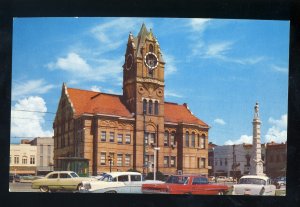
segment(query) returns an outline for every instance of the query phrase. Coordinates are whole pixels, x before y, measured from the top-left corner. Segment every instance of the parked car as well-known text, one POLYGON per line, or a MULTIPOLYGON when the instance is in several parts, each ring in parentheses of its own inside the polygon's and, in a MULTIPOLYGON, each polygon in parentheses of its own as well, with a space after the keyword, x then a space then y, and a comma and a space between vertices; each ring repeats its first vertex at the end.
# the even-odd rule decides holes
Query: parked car
POLYGON ((143 183, 164 183, 161 181, 155 180, 144 180, 141 173, 137 172, 110 172, 112 173, 107 173, 103 175, 103 176, 100 180, 96 181, 83 181, 82 183, 82 187, 79 192, 100 193, 142 193, 141 191, 141 187, 143 183))
POLYGON ((225 176, 219 176, 216 178, 217 182, 226 182, 227 181, 227 177, 225 176))
POLYGON ((167 179, 166 183, 158 184, 143 184, 142 187, 142 192, 144 193, 148 193, 155 194, 153 193, 164 194, 192 194, 213 195, 222 195, 226 194, 228 190, 228 186, 227 185, 217 184, 213 184, 209 183, 207 178, 202 176, 182 175, 172 175, 167 179))
POLYGON ((50 173, 49 173, 43 178, 32 181, 32 186, 30 186, 34 189, 40 189, 41 192, 54 192, 59 190, 64 191, 74 191, 78 190, 81 186, 81 182, 85 180, 91 181, 92 180, 98 180, 94 178, 83 177, 79 177, 75 172, 71 171, 55 171, 50 173))
POLYGON ((263 176, 255 175, 247 175, 241 177, 238 184, 233 185, 232 190, 232 195, 259 195, 263 196, 268 195, 274 196, 275 194, 276 187, 272 183, 270 178, 266 176, 262 175, 263 176))

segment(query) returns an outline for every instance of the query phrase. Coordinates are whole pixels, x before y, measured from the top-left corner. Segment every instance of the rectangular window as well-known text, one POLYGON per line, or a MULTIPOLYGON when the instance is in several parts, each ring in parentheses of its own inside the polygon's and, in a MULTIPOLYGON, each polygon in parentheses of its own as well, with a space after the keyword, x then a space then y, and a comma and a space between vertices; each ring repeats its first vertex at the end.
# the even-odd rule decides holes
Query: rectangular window
POLYGON ((164 156, 164 167, 169 167, 169 157, 168 156, 164 156))
POLYGON ((114 136, 115 136, 114 132, 110 132, 110 137, 109 141, 112 142, 114 142, 114 136))
POLYGON ((125 142, 126 144, 130 144, 131 142, 131 135, 130 134, 126 134, 125 138, 125 142))
POLYGON ((151 145, 151 142, 153 144, 157 143, 155 141, 155 135, 157 134, 153 133, 150 133, 150 140, 149 140, 151 145))
POLYGON ((35 157, 34 156, 30 156, 30 164, 35 164, 35 157))
POLYGON ((171 143, 169 144, 174 145, 176 144, 175 141, 175 135, 173 131, 171 134, 171 138, 170 141, 171 143))
POLYGON ((145 158, 145 163, 148 167, 149 166, 149 162, 148 164, 149 160, 149 155, 146 155, 145 158))
POLYGON ((176 167, 176 157, 175 156, 171 156, 171 162, 170 163, 171 167, 176 167))
POLYGON ((27 157, 23 156, 25 157, 22 157, 22 164, 27 164, 27 157))
POLYGON ((125 156, 125 166, 130 166, 131 162, 131 155, 127 154, 125 156))
POLYGON ((149 144, 148 143, 148 137, 149 133, 145 133, 145 138, 144 136, 145 141, 145 145, 149 144))
POLYGON ((123 134, 118 134, 118 140, 117 140, 119 144, 122 144, 123 142, 123 134))
POLYGON ((167 132, 165 132, 164 137, 164 146, 169 146, 169 133, 167 132))
POLYGON ((15 156, 14 159, 14 164, 19 164, 19 156, 15 156))
POLYGON ((101 152, 100 157, 100 165, 106 165, 106 153, 105 152, 101 152))
POLYGON ((101 141, 106 141, 106 131, 102 131, 101 134, 101 141))
POLYGON ((189 133, 187 132, 185 136, 185 146, 188 147, 189 147, 189 133))
POLYGON ((122 154, 118 154, 117 157, 117 166, 122 166, 123 155, 122 154))
POLYGON ((206 163, 206 159, 205 158, 201 158, 200 164, 200 168, 205 168, 206 163))

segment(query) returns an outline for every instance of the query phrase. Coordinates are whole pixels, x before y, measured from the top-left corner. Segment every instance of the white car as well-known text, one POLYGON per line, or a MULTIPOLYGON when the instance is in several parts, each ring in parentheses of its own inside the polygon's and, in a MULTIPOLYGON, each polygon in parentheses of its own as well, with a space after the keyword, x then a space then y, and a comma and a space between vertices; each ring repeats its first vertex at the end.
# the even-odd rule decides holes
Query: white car
POLYGON ((269 177, 262 175, 261 176, 257 175, 247 175, 241 177, 238 184, 233 185, 232 194, 233 195, 256 195, 267 196, 265 195, 274 196, 275 194, 276 186, 272 184, 271 185, 271 180, 269 177))
POLYGON ((104 175, 102 179, 97 181, 93 181, 89 182, 90 181, 84 181, 82 182, 82 186, 79 192, 100 193, 142 193, 141 188, 143 183, 164 183, 161 181, 147 180, 143 180, 142 175, 141 173, 137 172, 112 172, 104 175))

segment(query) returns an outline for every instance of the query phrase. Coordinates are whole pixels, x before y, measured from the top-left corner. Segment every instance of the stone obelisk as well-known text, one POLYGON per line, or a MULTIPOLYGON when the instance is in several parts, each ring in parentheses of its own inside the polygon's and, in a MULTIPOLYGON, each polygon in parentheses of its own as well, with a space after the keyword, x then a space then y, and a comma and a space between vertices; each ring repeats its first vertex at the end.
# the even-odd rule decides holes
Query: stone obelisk
POLYGON ((252 153, 250 165, 251 166, 250 170, 250 174, 253 175, 264 175, 263 170, 263 161, 261 158, 261 143, 260 130, 261 122, 259 116, 259 105, 257 102, 254 108, 254 116, 252 124, 253 124, 253 136, 252 149, 252 153))

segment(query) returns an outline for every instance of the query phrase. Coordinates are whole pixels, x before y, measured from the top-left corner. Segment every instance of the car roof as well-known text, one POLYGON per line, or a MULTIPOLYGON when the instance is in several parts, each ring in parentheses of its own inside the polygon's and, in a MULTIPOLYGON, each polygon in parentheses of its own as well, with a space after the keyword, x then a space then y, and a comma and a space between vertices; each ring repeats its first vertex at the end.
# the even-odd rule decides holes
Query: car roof
POLYGON ((113 176, 111 177, 116 177, 122 175, 141 175, 141 173, 137 172, 109 172, 105 174, 107 174, 113 176))
POLYGON ((50 174, 55 173, 74 173, 74 171, 55 171, 51 172, 48 174, 52 173, 50 174))
POLYGON ((254 178, 265 179, 269 179, 269 177, 264 175, 244 175, 246 176, 242 176, 241 179, 244 178, 254 178))

